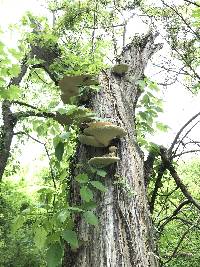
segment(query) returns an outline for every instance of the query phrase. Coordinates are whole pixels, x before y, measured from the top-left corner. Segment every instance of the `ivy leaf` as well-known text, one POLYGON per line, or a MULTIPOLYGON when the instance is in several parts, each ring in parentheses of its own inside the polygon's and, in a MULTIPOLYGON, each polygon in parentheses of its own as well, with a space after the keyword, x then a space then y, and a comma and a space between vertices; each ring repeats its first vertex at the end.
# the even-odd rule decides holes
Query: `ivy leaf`
POLYGON ((74 247, 74 249, 79 247, 78 242, 78 240, 76 232, 71 230, 65 230, 63 233, 63 237, 65 241, 66 241, 70 244, 73 249, 74 247))
POLYGON ((80 190, 80 194, 82 199, 87 202, 88 202, 93 199, 93 194, 91 190, 86 186, 83 186, 80 190))
POLYGON ((44 247, 46 240, 47 234, 46 230, 42 227, 40 227, 36 229, 34 239, 35 245, 40 249, 42 249, 44 247))
POLYGON ((92 211, 88 211, 83 214, 83 215, 87 223, 91 224, 92 225, 96 225, 94 226, 98 225, 98 220, 94 213, 92 211))
POLYGON ((91 181, 90 184, 91 182, 92 186, 94 186, 94 187, 102 192, 106 192, 107 190, 107 188, 99 181, 91 181))
POLYGON ((63 156, 64 150, 64 143, 60 142, 56 145, 55 150, 55 155, 58 161, 61 161, 63 156))
POLYGON ((88 175, 84 173, 77 175, 75 178, 76 181, 80 183, 87 183, 89 180, 88 175))
POLYGON ((57 242, 57 243, 52 244, 47 251, 46 260, 47 258, 47 266, 50 267, 58 267, 58 266, 61 262, 63 255, 63 249, 60 244, 60 243, 57 242))

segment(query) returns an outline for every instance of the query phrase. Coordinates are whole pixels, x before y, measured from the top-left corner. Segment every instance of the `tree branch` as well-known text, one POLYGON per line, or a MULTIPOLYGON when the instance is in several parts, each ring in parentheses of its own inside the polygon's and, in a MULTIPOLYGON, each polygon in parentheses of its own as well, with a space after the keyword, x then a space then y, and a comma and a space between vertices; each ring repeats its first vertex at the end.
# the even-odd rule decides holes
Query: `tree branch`
POLYGON ((200 112, 199 112, 196 114, 183 125, 178 132, 175 137, 174 140, 171 145, 169 149, 168 150, 169 155, 173 154, 172 153, 172 151, 175 145, 176 144, 179 137, 183 130, 195 119, 200 115, 200 112))
MULTIPOLYGON (((187 199, 185 200, 179 204, 179 206, 173 211, 172 215, 161 220, 165 222, 159 226, 159 232, 163 231, 164 228, 166 224, 168 224, 172 219, 173 221, 173 219, 180 211, 184 206, 190 203, 191 202, 187 199)), ((161 222, 160 220, 159 224, 161 222)))
POLYGON ((151 198, 149 205, 150 206, 150 210, 151 214, 153 213, 155 202, 159 188, 160 188, 161 182, 165 169, 166 171, 166 166, 165 168, 164 164, 161 163, 159 167, 158 173, 154 188, 151 198))
POLYGON ((197 202, 191 195, 184 184, 183 183, 177 173, 170 160, 168 157, 167 152, 167 150, 162 147, 160 149, 161 158, 164 165, 166 169, 168 169, 171 175, 174 179, 176 183, 176 184, 180 189, 185 197, 200 210, 200 203, 197 202))
POLYGON ((200 7, 200 3, 199 5, 197 2, 195 2, 188 0, 183 0, 186 2, 194 5, 198 7, 200 7))

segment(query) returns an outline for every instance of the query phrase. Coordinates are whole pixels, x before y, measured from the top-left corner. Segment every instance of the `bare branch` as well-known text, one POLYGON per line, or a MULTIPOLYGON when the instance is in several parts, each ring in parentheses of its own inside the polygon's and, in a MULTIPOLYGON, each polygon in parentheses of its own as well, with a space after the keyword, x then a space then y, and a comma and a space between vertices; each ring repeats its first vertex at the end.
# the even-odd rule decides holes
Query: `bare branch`
POLYGON ((174 11, 174 13, 176 13, 182 20, 188 28, 188 30, 189 28, 191 32, 199 39, 200 39, 200 35, 192 29, 192 28, 186 20, 180 13, 180 12, 177 11, 176 8, 174 8, 171 6, 167 4, 162 0, 161 0, 163 4, 164 5, 174 11))
POLYGON ((174 157, 173 155, 173 158, 181 156, 185 154, 191 153, 195 153, 200 152, 200 149, 198 149, 194 150, 184 151, 180 153, 175 155, 174 157))
POLYGON ((199 112, 196 114, 183 125, 176 135, 173 142, 172 143, 169 149, 168 148, 168 152, 171 156, 172 152, 172 151, 175 145, 176 144, 179 137, 183 130, 195 119, 200 115, 200 112, 199 112))
POLYGON ((200 210, 200 203, 197 202, 192 196, 187 189, 185 185, 184 185, 176 171, 167 155, 167 151, 163 148, 161 146, 160 150, 161 158, 164 165, 166 169, 168 169, 171 175, 174 179, 176 183, 176 184, 180 189, 185 197, 200 210))
POLYGON ((180 140, 178 145, 174 153, 173 152, 174 156, 173 157, 177 156, 176 155, 177 150, 178 152, 178 148, 179 148, 181 143, 183 143, 184 138, 187 137, 187 136, 192 130, 199 122, 198 120, 194 125, 190 127, 190 128, 184 135, 180 140))
POLYGON ((190 203, 191 202, 187 199, 185 200, 179 204, 179 206, 173 211, 172 215, 161 220, 159 223, 160 225, 160 222, 164 221, 164 223, 163 224, 159 226, 159 232, 163 231, 164 228, 166 224, 168 224, 172 219, 173 221, 173 219, 180 211, 184 206, 190 203))
POLYGON ((200 7, 200 3, 199 5, 197 2, 194 2, 190 0, 183 0, 186 2, 194 5, 198 7, 200 7))

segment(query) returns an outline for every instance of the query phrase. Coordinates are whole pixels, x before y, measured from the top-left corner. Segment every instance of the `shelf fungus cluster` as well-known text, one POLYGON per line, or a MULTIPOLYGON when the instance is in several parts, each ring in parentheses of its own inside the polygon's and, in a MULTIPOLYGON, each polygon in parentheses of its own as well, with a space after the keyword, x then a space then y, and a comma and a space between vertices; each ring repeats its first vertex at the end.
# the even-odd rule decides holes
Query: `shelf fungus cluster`
POLYGON ((91 75, 77 75, 75 76, 64 76, 64 78, 59 82, 59 86, 61 90, 61 97, 62 101, 66 104, 70 104, 71 99, 72 97, 76 97, 79 95, 80 91, 80 87, 83 86, 97 85, 98 83, 98 81, 91 75))
MULTIPOLYGON (((110 122, 93 122, 88 124, 88 127, 84 129, 83 134, 79 134, 79 141, 83 144, 96 147, 108 147, 113 139, 118 138, 124 137, 126 134, 125 130, 123 128, 113 124, 110 122)), ((109 154, 104 155, 100 157, 95 157, 90 159, 89 162, 90 165, 98 168, 105 167, 120 160, 116 155, 116 147, 114 146, 110 146, 109 149, 109 154)))
POLYGON ((128 70, 129 69, 129 65, 127 64, 119 64, 115 65, 112 69, 112 71, 114 74, 121 75, 125 74, 128 70))

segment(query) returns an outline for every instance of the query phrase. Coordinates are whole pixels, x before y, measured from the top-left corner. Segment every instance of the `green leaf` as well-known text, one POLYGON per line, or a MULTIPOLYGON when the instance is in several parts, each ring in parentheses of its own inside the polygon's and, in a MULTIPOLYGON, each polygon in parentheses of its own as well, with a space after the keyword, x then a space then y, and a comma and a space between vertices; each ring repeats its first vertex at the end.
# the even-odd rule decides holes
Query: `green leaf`
POLYGON ((81 206, 83 209, 83 211, 87 210, 91 210, 96 208, 97 206, 97 204, 93 201, 89 201, 91 202, 84 202, 81 206))
POLYGON ((105 177, 107 174, 108 173, 104 170, 98 169, 97 171, 97 175, 102 176, 100 177, 105 177))
POLYGON ((94 213, 92 211, 88 211, 83 214, 83 215, 87 223, 91 224, 92 225, 98 225, 98 220, 94 213))
POLYGON ((0 40, 0 53, 1 55, 4 54, 4 46, 5 48, 4 42, 3 44, 0 40))
POLYGON ((159 91, 158 85, 154 82, 151 81, 148 83, 148 87, 153 90, 158 91, 159 91))
POLYGON ((58 161, 61 161, 63 156, 64 150, 64 143, 60 142, 56 145, 55 150, 55 155, 58 161))
POLYGON ((91 182, 92 186, 94 186, 94 187, 102 192, 106 192, 107 190, 107 188, 99 181, 91 181, 90 184, 91 182))
POLYGON ((139 80, 135 83, 139 85, 140 89, 144 89, 146 86, 146 82, 143 80, 139 80))
POLYGON ((62 133, 60 136, 60 138, 64 140, 68 140, 70 136, 70 132, 64 132, 66 133, 62 133))
POLYGON ((18 76, 19 72, 20 72, 20 68, 19 65, 15 64, 14 63, 10 69, 9 67, 9 74, 12 76, 10 77, 14 77, 18 76))
POLYGON ((158 123, 157 121, 156 126, 160 131, 165 132, 169 129, 169 125, 168 127, 166 124, 159 122, 158 123))
POLYGON ((88 202, 93 199, 93 194, 91 190, 86 186, 83 186, 80 190, 80 194, 82 199, 87 202, 88 202))
POLYGON ((63 237, 65 241, 66 241, 70 244, 72 248, 78 248, 79 244, 78 245, 78 240, 76 232, 71 230, 65 230, 63 233, 63 237))
POLYGON ((59 213, 57 216, 58 220, 63 223, 63 221, 64 223, 66 219, 70 217, 70 212, 66 209, 64 210, 63 210, 60 212, 59 213))
POLYGON ((142 100, 140 101, 146 105, 150 103, 151 102, 149 97, 148 94, 145 94, 142 99, 142 100))
POLYGON ((26 220, 26 218, 24 216, 20 215, 18 215, 15 219, 11 227, 11 232, 14 234, 18 229, 22 227, 26 220))
POLYGON ((46 259, 47 261, 47 266, 50 267, 58 267, 60 265, 63 255, 63 249, 60 244, 60 243, 57 242, 57 243, 52 244, 47 251, 46 259))
POLYGON ((46 240, 47 234, 46 230, 42 227, 40 227, 36 229, 34 239, 35 245, 40 249, 42 249, 44 247, 46 240))
POLYGON ((8 90, 9 98, 9 99, 14 100, 19 98, 20 94, 21 91, 19 86, 13 85, 11 85, 8 90))
POLYGON ((88 175, 84 173, 77 175, 75 178, 76 181, 80 183, 87 183, 89 180, 88 175))

